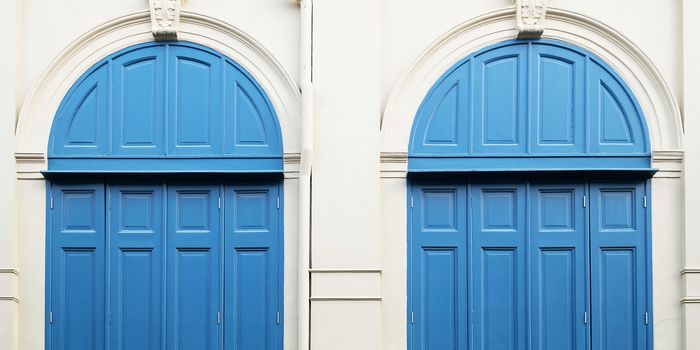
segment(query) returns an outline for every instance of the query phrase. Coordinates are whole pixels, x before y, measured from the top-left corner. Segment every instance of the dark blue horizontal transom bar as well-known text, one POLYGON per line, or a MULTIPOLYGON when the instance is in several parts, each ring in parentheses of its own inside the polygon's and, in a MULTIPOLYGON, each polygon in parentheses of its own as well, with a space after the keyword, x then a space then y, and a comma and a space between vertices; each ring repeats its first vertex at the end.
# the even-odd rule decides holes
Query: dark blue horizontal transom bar
POLYGON ((283 161, 282 157, 254 158, 241 157, 239 158, 48 158, 48 170, 43 172, 44 174, 59 173, 233 173, 283 173, 283 161))
POLYGON ((592 157, 409 157, 408 164, 408 171, 414 173, 439 172, 525 172, 582 171, 606 171, 617 172, 621 171, 647 173, 653 174, 656 170, 651 167, 649 156, 594 156, 592 157))

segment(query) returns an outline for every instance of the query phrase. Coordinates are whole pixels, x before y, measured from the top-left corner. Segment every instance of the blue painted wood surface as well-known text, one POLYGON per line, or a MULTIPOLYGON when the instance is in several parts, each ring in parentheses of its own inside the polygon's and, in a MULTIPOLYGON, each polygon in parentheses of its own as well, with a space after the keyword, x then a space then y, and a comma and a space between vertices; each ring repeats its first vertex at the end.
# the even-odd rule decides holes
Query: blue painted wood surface
POLYGON ((136 171, 141 170, 150 171, 149 161, 175 158, 179 163, 158 166, 173 171, 189 171, 193 168, 221 170, 215 160, 226 160, 225 170, 232 172, 248 171, 281 172, 283 152, 280 128, 275 112, 264 91, 246 71, 233 61, 219 53, 200 45, 185 42, 144 43, 127 48, 109 56, 93 66, 78 80, 66 95, 57 112, 52 128, 48 151, 49 171, 74 172, 86 171, 74 162, 83 159, 96 160, 91 171, 112 171, 116 168, 136 171), (196 162, 196 166, 186 165, 190 160, 196 162))
POLYGON ((48 208, 49 228, 47 278, 47 349, 279 349, 282 343, 281 284, 281 221, 279 204, 280 184, 249 182, 243 184, 139 183, 52 183, 53 208, 48 208))
POLYGON ((624 82, 609 66, 589 52, 565 43, 549 40, 517 40, 494 45, 479 51, 458 62, 439 79, 427 94, 417 112, 410 138, 408 168, 410 172, 435 171, 472 171, 482 169, 504 170, 509 166, 495 167, 488 162, 499 157, 518 158, 521 169, 542 170, 559 170, 550 166, 540 164, 537 159, 546 158, 548 163, 557 162, 545 157, 555 157, 574 169, 606 169, 597 163, 606 157, 632 159, 629 163, 620 164, 621 168, 650 168, 650 146, 646 124, 640 108, 633 95, 624 82))
POLYGON ((575 182, 530 180, 498 181, 414 180, 409 195, 409 278, 408 328, 410 349, 613 349, 628 350, 647 349, 652 328, 649 323, 651 283, 648 277, 650 235, 647 227, 648 209, 644 204, 645 182, 575 182))

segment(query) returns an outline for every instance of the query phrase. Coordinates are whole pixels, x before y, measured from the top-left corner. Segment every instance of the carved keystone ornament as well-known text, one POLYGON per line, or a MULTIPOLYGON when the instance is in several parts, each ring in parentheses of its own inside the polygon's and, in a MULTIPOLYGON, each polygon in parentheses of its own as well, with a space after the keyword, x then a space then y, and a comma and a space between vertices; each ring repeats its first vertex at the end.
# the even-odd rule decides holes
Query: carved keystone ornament
POLYGON ((182 7, 183 0, 149 0, 150 8, 150 14, 152 26, 152 32, 155 40, 177 40, 180 21, 180 14, 182 7))
POLYGON ((515 0, 516 12, 516 27, 518 31, 517 38, 539 38, 542 34, 544 30, 544 23, 547 6, 547 0, 515 0))

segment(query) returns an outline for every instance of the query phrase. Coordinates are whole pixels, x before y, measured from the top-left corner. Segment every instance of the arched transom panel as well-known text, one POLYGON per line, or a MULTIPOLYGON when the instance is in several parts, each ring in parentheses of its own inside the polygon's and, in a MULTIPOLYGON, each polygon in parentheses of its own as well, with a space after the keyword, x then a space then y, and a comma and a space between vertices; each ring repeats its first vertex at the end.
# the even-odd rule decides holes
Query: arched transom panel
POLYGON ((439 79, 428 93, 418 110, 411 134, 409 149, 409 171, 537 170, 562 169, 648 169, 650 165, 650 147, 647 128, 640 107, 622 79, 606 64, 589 52, 560 42, 550 40, 516 41, 498 44, 475 53, 458 62, 439 79))
POLYGON ((113 54, 93 66, 73 86, 62 101, 53 123, 48 149, 49 171, 231 171, 282 171, 283 155, 280 129, 274 110, 263 90, 243 68, 233 61, 217 52, 200 45, 184 42, 138 44, 113 54))

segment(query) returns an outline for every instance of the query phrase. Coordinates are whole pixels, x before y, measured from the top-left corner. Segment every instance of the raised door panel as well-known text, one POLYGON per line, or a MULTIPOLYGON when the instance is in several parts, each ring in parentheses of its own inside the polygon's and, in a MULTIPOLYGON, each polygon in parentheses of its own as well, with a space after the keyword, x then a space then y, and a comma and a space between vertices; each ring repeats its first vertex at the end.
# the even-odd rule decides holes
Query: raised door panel
POLYGON ((210 53, 195 48, 173 45, 169 50, 168 79, 173 82, 168 85, 168 134, 169 154, 178 155, 193 155, 220 154, 223 125, 223 116, 221 86, 222 59, 210 53))
POLYGON ((165 85, 165 47, 155 46, 129 52, 114 58, 112 65, 112 109, 111 113, 112 123, 112 155, 146 155, 153 156, 164 155, 165 85))
POLYGON ((592 341, 593 349, 620 350, 647 349, 647 294, 648 286, 646 280, 646 233, 644 199, 645 184, 641 182, 636 184, 596 183, 591 184, 591 248, 592 341))
POLYGON ((260 87, 254 84, 244 71, 228 61, 225 65, 225 95, 223 141, 225 154, 254 155, 277 155, 281 153, 281 146, 276 117, 260 87))
POLYGON ((415 350, 464 348, 468 347, 467 299, 467 193, 465 184, 433 183, 416 183, 412 189, 413 207, 410 213, 411 217, 410 257, 411 271, 409 324, 411 325, 411 348, 415 350))
POLYGON ((103 64, 90 73, 77 85, 69 92, 56 116, 54 130, 52 130, 50 155, 73 156, 99 156, 107 154, 108 150, 107 146, 109 111, 109 64, 103 64))
POLYGON ((471 213, 472 223, 471 273, 472 277, 470 288, 473 292, 472 303, 473 343, 475 349, 521 349, 526 347, 527 321, 526 283, 525 279, 527 268, 526 259, 527 255, 526 244, 527 240, 526 213, 526 186, 522 184, 494 184, 476 184, 471 186, 472 207, 471 213))
POLYGON ((585 56, 570 50, 552 46, 533 45, 531 55, 531 74, 532 94, 529 106, 530 110, 530 142, 533 153, 554 153, 569 154, 585 152, 585 90, 584 86, 585 56))
POLYGON ((166 305, 167 323, 166 340, 168 349, 218 349, 220 345, 219 318, 220 320, 221 290, 220 248, 221 244, 219 202, 219 186, 197 185, 170 185, 167 191, 167 246, 166 305))
POLYGON ((111 349, 161 349, 163 305, 164 290, 162 285, 163 277, 163 245, 165 241, 163 202, 163 185, 110 185, 108 201, 108 236, 110 253, 109 274, 109 306, 111 317, 109 328, 108 343, 111 349))
POLYGON ((104 270, 105 263, 104 248, 104 188, 102 183, 91 184, 52 184, 53 207, 50 211, 50 239, 49 264, 50 278, 47 287, 50 292, 47 320, 47 326, 51 335, 48 340, 50 348, 65 350, 99 349, 104 347, 104 307, 105 303, 104 296, 105 287, 104 270))
POLYGON ((587 224, 583 200, 585 192, 584 184, 532 184, 530 188, 530 295, 531 313, 530 320, 532 349, 544 350, 585 349, 588 343, 586 325, 583 321, 588 305, 588 283, 586 261, 587 224))
POLYGON ((469 153, 469 118, 470 81, 469 77, 472 63, 469 61, 464 63, 446 76, 442 82, 429 92, 428 103, 424 104, 418 112, 414 128, 421 131, 413 134, 411 154, 418 156, 422 154, 465 155, 469 153))
POLYGON ((473 95, 473 149, 474 153, 493 154, 519 154, 527 152, 527 46, 510 46, 510 47, 495 51, 489 51, 478 56, 474 60, 474 66, 473 83, 475 87, 473 95))
POLYGON ((602 154, 631 153, 648 153, 647 136, 643 124, 643 117, 634 100, 625 87, 610 73, 595 61, 590 60, 588 66, 588 74, 589 86, 587 106, 590 129, 590 152, 602 154))
POLYGON ((278 349, 281 336, 281 316, 276 314, 281 311, 279 290, 281 285, 279 275, 281 261, 279 256, 280 242, 280 223, 278 203, 279 187, 275 184, 225 185, 225 240, 224 335, 224 346, 228 349, 278 349))

